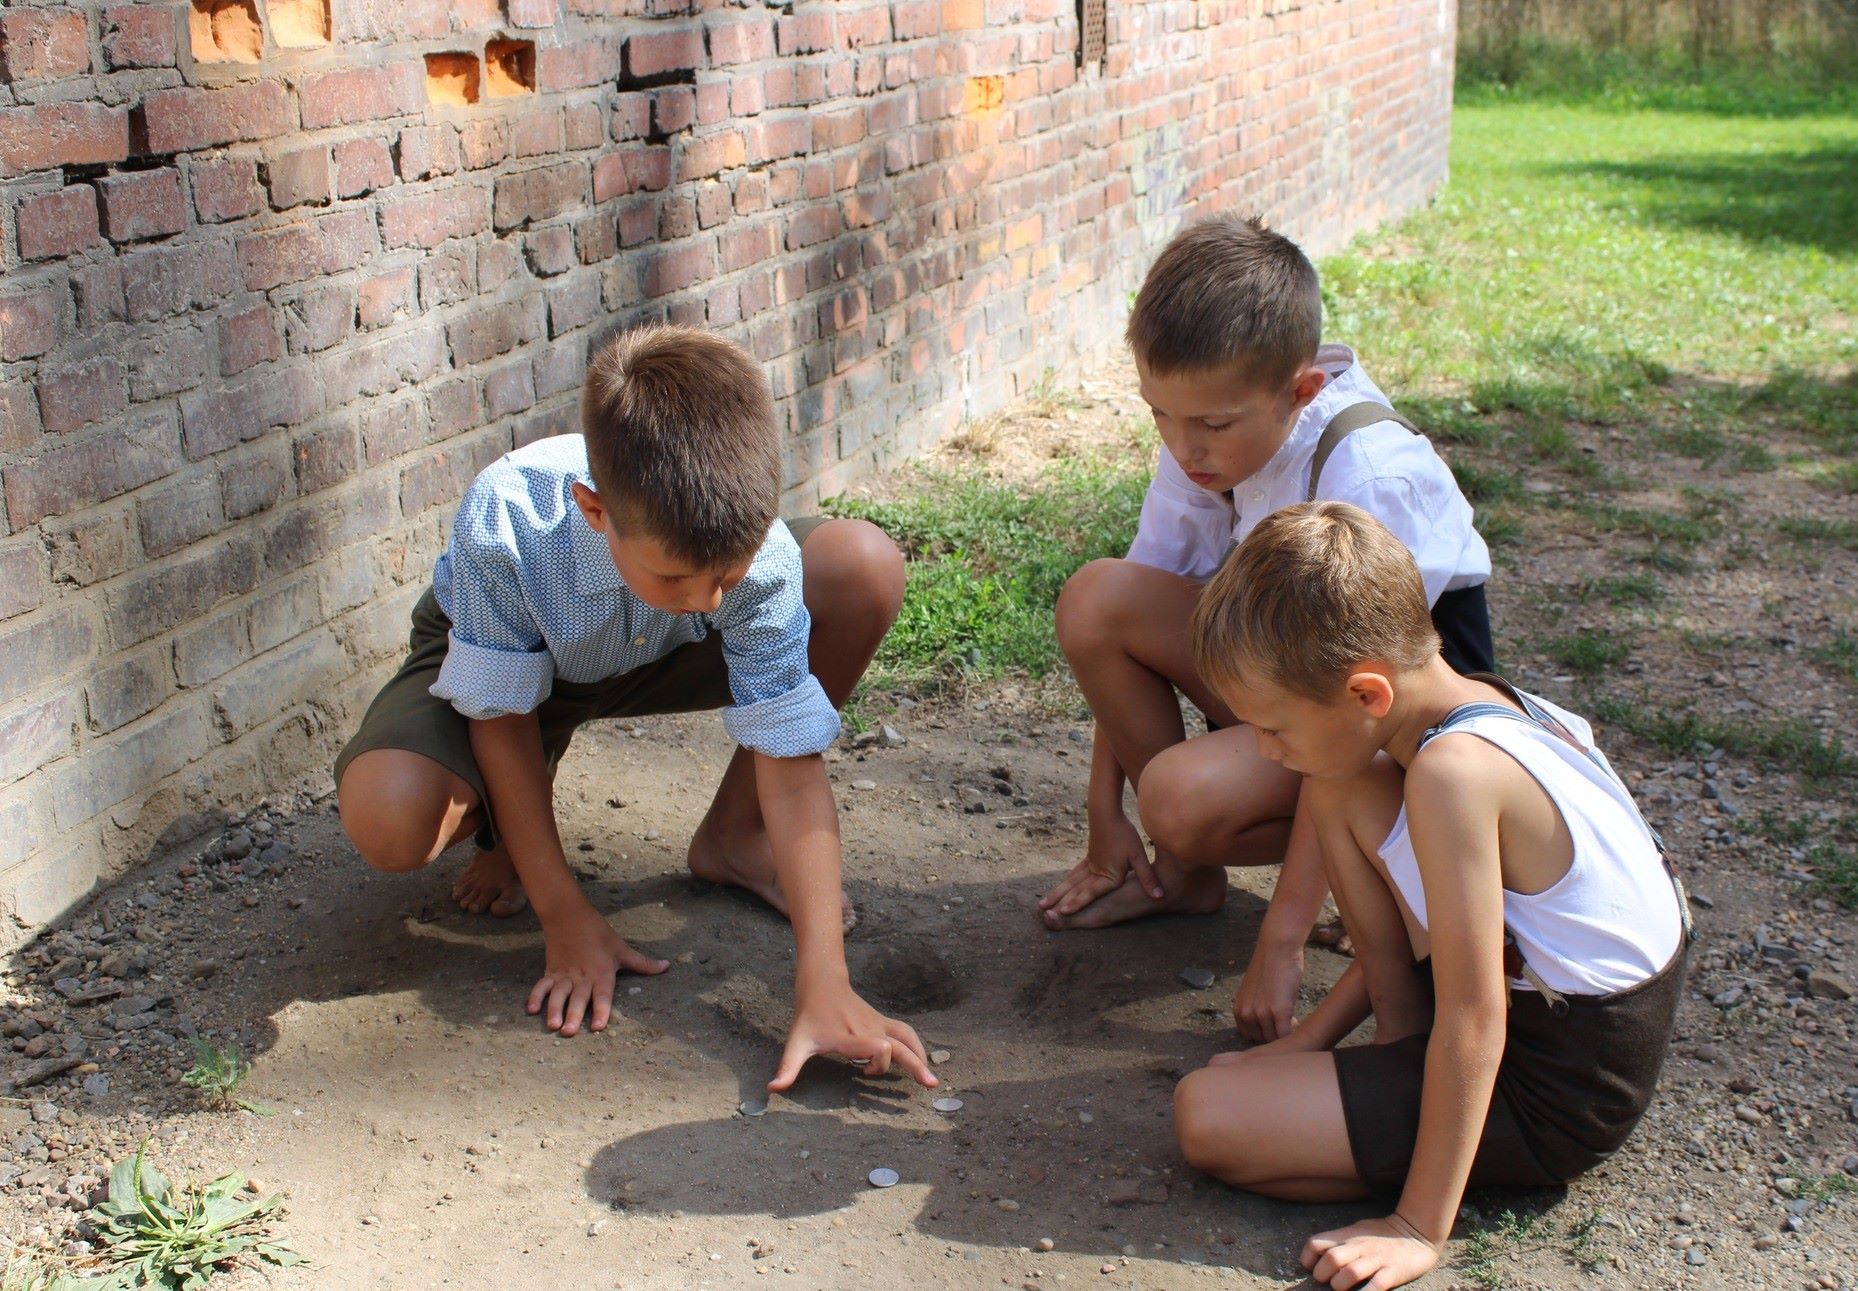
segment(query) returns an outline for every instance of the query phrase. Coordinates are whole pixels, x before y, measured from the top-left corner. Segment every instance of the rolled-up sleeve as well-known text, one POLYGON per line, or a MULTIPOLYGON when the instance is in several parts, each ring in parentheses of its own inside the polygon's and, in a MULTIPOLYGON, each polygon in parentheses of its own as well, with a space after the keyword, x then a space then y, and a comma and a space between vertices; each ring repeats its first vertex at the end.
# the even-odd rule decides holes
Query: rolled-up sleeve
POLYGON ((1196 486, 1163 447, 1144 500, 1137 533, 1127 554, 1127 560, 1197 580, 1209 579, 1218 568, 1232 545, 1232 508, 1220 497, 1196 486))
POLYGON ((810 618, 802 597, 802 573, 799 548, 779 524, 741 583, 731 590, 712 619, 721 636, 734 704, 721 712, 726 732, 739 744, 771 757, 796 757, 822 753, 840 734, 840 716, 809 667, 810 618))
POLYGON ((448 595, 444 607, 452 622, 447 656, 429 693, 447 701, 465 717, 480 720, 535 710, 552 690, 555 663, 523 594, 515 546, 493 508, 468 494, 444 559, 448 595))

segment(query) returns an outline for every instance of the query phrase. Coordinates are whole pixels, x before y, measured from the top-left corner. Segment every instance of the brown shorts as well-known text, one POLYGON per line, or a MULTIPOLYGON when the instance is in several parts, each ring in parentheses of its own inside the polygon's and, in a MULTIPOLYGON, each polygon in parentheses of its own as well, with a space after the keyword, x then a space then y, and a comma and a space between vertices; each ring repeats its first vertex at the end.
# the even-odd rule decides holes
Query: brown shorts
MULTIPOLYGON (((1631 989, 1601 997, 1568 996, 1566 1012, 1556 1013, 1538 991, 1511 990, 1505 1049, 1469 1181, 1471 1186, 1553 1186, 1565 1183, 1604 1161, 1624 1143, 1651 1100, 1668 1045, 1685 976, 1687 942, 1660 973, 1631 989)), ((1403 1187, 1416 1142, 1429 1036, 1417 1035, 1386 1045, 1358 1045, 1333 1051, 1351 1150, 1359 1176, 1372 1188, 1392 1193, 1403 1187)))
MULTIPOLYGON (((356 732, 337 757, 334 772, 338 785, 348 764, 360 754, 379 749, 403 749, 427 757, 466 782, 478 796, 482 821, 477 837, 479 847, 494 848, 498 835, 489 811, 489 797, 470 745, 469 721, 448 702, 429 693, 448 652, 451 624, 429 588, 413 608, 408 653, 399 669, 372 701, 356 732)), ((686 644, 650 664, 594 683, 573 683, 557 679, 537 710, 544 754, 551 772, 568 749, 575 729, 593 720, 719 709, 733 704, 720 633, 710 632, 702 641, 686 644)), ((809 517, 788 522, 789 531, 800 546, 825 517, 809 517)))

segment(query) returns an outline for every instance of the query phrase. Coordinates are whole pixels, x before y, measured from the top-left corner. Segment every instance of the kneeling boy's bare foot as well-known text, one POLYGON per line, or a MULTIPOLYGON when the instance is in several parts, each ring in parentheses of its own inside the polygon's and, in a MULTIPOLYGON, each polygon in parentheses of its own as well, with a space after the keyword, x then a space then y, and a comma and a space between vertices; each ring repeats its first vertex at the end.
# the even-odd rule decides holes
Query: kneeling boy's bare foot
POLYGON ((488 913, 500 917, 507 917, 522 911, 527 905, 526 895, 507 851, 500 846, 491 852, 479 851, 453 885, 451 897, 463 910, 475 914, 488 913))
MULTIPOLYGON (((694 876, 709 882, 742 888, 756 895, 783 915, 790 917, 788 904, 779 883, 771 846, 764 830, 744 837, 725 833, 706 818, 693 836, 687 854, 688 867, 694 876)), ((842 893, 844 930, 848 932, 856 925, 856 912, 842 893)))
POLYGON ((1210 914, 1222 908, 1226 898, 1227 874, 1219 867, 1190 867, 1158 862, 1154 868, 1165 894, 1159 901, 1145 891, 1133 872, 1119 885, 1072 915, 1058 915, 1054 909, 1040 912, 1044 924, 1055 930, 1077 930, 1101 928, 1157 914, 1210 914))

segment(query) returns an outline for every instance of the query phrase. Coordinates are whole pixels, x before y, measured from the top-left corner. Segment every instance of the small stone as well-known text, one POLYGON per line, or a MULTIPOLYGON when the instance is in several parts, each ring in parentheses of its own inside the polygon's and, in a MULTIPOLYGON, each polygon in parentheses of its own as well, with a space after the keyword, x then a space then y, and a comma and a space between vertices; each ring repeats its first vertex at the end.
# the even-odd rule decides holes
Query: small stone
POLYGON ((870 791, 877 789, 877 784, 874 780, 866 779, 859 779, 851 782, 851 787, 856 790, 863 791, 870 791))
POLYGON ((1105 1262, 1100 1268, 1100 1273, 1106 1275, 1113 1274, 1116 1270, 1116 1266, 1112 1263, 1105 1262))
POLYGON ((951 1052, 943 1048, 930 1051, 929 1057, 932 1064, 937 1065, 941 1065, 947 1063, 952 1057, 951 1052))
POLYGON ((1034 1244, 1034 1249, 1043 1253, 1049 1253, 1055 1249, 1055 1240, 1049 1237, 1040 1237, 1034 1244))
POLYGON ((867 1177, 869 1183, 873 1188, 886 1189, 894 1186, 900 1181, 900 1176, 896 1170, 886 1167, 878 1167, 870 1171, 867 1177))
POLYGON ((272 843, 261 851, 259 855, 259 860, 266 865, 278 865, 288 860, 290 853, 290 849, 281 843, 272 843))
POLYGON ((1815 968, 1808 975, 1806 980, 1808 992, 1816 998, 1844 1001, 1851 999, 1854 993, 1854 988, 1849 980, 1838 974, 1822 968, 1815 968))
POLYGON ((652 828, 644 831, 641 837, 645 841, 656 841, 662 838, 662 833, 659 829, 652 828))
POLYGON ((745 1117, 760 1117, 765 1115, 768 1109, 767 1100, 759 1098, 752 1098, 739 1103, 738 1111, 745 1117))
POLYGON ((1692 1246, 1686 1250, 1686 1262, 1692 1266, 1700 1266, 1706 1263, 1706 1256, 1702 1247, 1692 1246))
POLYGON ((1771 1250, 1778 1244, 1778 1238, 1771 1234, 1764 1234, 1756 1239, 1753 1244, 1755 1250, 1763 1252, 1771 1250))
POLYGON ((82 1083, 82 1087, 85 1093, 93 1097, 100 1098, 107 1096, 110 1088, 110 1082, 107 1074, 99 1073, 85 1077, 82 1083))
POLYGON ((932 1104, 934 1110, 943 1113, 953 1113, 962 1110, 965 1105, 964 1101, 957 1097, 942 1097, 934 1100, 932 1104))
POLYGON ((877 742, 880 747, 890 748, 903 746, 907 741, 904 736, 895 728, 888 724, 880 724, 877 733, 878 737, 877 742))
POLYGON ((244 829, 238 829, 227 835, 223 848, 224 855, 231 860, 239 860, 251 854, 255 842, 250 832, 244 829))
POLYGON ((1212 970, 1201 967, 1189 967, 1181 970, 1178 976, 1179 980, 1195 990, 1203 990, 1211 988, 1215 984, 1216 976, 1212 970))
POLYGON ((1020 1208, 1020 1204, 1015 1200, 1005 1198, 1001 1198, 996 1201, 997 1208, 1006 1213, 1016 1213, 1020 1208))

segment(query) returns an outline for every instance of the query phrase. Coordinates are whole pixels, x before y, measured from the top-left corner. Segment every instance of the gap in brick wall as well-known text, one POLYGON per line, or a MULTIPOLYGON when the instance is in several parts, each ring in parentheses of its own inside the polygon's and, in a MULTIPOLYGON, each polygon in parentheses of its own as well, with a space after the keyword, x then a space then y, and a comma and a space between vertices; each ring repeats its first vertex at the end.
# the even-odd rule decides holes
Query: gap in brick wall
POLYGON ((536 61, 534 41, 499 38, 487 42, 484 59, 486 89, 491 97, 507 97, 534 93, 536 85, 535 71, 536 61))
POLYGON ((263 26, 256 0, 191 0, 189 15, 190 46, 194 59, 199 62, 260 62, 263 51, 263 26))
POLYGON ((331 39, 330 0, 269 0, 268 11, 273 38, 281 48, 312 48, 328 45, 331 39))
POLYGON ((461 106, 478 103, 480 96, 480 73, 478 57, 467 50, 426 54, 426 83, 428 99, 435 105, 461 106))

